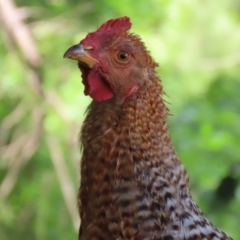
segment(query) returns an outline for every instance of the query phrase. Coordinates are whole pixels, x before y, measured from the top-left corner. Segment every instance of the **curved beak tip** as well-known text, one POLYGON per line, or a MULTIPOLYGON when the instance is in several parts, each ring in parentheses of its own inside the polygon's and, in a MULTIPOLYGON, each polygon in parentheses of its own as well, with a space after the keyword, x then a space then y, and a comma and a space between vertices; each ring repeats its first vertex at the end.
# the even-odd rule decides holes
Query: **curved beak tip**
POLYGON ((76 45, 75 45, 71 47, 64 53, 63 58, 73 58, 77 56, 78 55, 83 53, 83 49, 82 45, 78 44, 76 45))
POLYGON ((63 58, 68 58, 70 56, 68 52, 69 51, 66 51, 63 56, 63 58))
POLYGON ((98 60, 91 56, 83 46, 82 44, 78 44, 71 47, 64 53, 63 58, 68 58, 82 62, 86 64, 91 68, 95 65, 93 64, 99 63, 98 60))
POLYGON ((63 57, 66 58, 71 58, 79 54, 80 51, 80 53, 82 52, 82 48, 81 45, 77 45, 79 44, 75 45, 71 47, 64 53, 63 57))

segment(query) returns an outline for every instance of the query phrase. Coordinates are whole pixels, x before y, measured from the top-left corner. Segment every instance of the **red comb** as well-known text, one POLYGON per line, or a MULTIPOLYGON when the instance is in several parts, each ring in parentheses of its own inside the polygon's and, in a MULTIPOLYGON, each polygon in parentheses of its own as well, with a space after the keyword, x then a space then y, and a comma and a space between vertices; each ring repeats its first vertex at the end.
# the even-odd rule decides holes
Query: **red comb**
POLYGON ((109 20, 105 23, 100 26, 100 28, 94 33, 100 33, 110 31, 114 33, 120 33, 128 31, 131 27, 130 17, 122 17, 121 18, 113 19, 109 20))
POLYGON ((117 34, 120 34, 128 31, 131 27, 131 25, 130 18, 125 16, 120 18, 114 19, 109 20, 103 24, 94 32, 89 33, 83 41, 82 39, 82 43, 86 43, 85 44, 93 47, 98 45, 99 43, 99 39, 105 39, 110 36, 117 34))

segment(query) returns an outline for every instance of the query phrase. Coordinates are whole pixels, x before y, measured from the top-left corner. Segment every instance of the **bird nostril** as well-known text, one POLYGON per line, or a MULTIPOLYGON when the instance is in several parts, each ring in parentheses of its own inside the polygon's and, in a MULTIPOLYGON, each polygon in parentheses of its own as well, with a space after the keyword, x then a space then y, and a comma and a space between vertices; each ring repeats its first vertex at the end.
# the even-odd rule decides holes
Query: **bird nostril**
POLYGON ((92 50, 94 48, 91 46, 84 46, 84 50, 92 50))

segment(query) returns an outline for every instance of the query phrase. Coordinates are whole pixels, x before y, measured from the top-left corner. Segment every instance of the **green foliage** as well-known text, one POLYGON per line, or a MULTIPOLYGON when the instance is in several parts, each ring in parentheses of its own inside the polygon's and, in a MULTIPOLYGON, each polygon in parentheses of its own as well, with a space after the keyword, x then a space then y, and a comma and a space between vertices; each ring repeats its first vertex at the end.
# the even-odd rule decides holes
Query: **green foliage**
MULTIPOLYGON (((75 62, 63 60, 62 55, 68 47, 80 41, 85 35, 110 18, 126 15, 130 16, 133 24, 132 31, 140 35, 154 57, 160 64, 158 71, 162 79, 169 107, 173 116, 169 116, 170 131, 176 151, 183 162, 190 177, 191 190, 194 198, 211 221, 230 235, 236 240, 240 240, 238 227, 240 223, 240 173, 239 169, 240 155, 239 141, 240 137, 239 119, 240 115, 240 68, 240 33, 239 29, 240 19, 240 6, 237 0, 201 1, 192 1, 188 0, 170 1, 160 0, 140 1, 81 0, 77 1, 55 0, 19 0, 15 2, 28 17, 24 21, 25 26, 31 30, 34 41, 42 61, 35 69, 27 62, 26 57, 6 26, 1 32, 0 51, 0 152, 0 240, 13 239, 77 239, 77 228, 78 224, 67 203, 72 188, 76 196, 79 183, 79 167, 80 153, 78 143, 78 134, 86 107, 90 101, 89 97, 84 96, 80 75, 75 62), (223 179, 229 177, 233 178, 233 192, 227 200, 220 197, 219 192, 223 179), (33 81, 33 71, 39 78, 44 95, 38 94, 33 81), (61 178, 64 174, 58 173, 66 173, 67 179, 61 178)), ((77 209, 74 199, 72 203, 73 209, 77 209)))

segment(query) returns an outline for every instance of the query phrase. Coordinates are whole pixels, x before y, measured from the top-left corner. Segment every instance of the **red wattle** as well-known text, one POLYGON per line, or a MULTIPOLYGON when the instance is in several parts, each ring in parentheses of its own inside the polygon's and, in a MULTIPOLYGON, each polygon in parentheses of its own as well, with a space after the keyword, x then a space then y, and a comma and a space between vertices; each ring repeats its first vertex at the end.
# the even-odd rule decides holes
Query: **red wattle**
POLYGON ((102 77, 99 73, 96 67, 93 67, 89 73, 87 77, 87 85, 89 86, 85 86, 85 94, 89 95, 91 97, 95 100, 98 101, 102 101, 110 99, 114 96, 113 92, 111 88, 108 84, 102 77))

